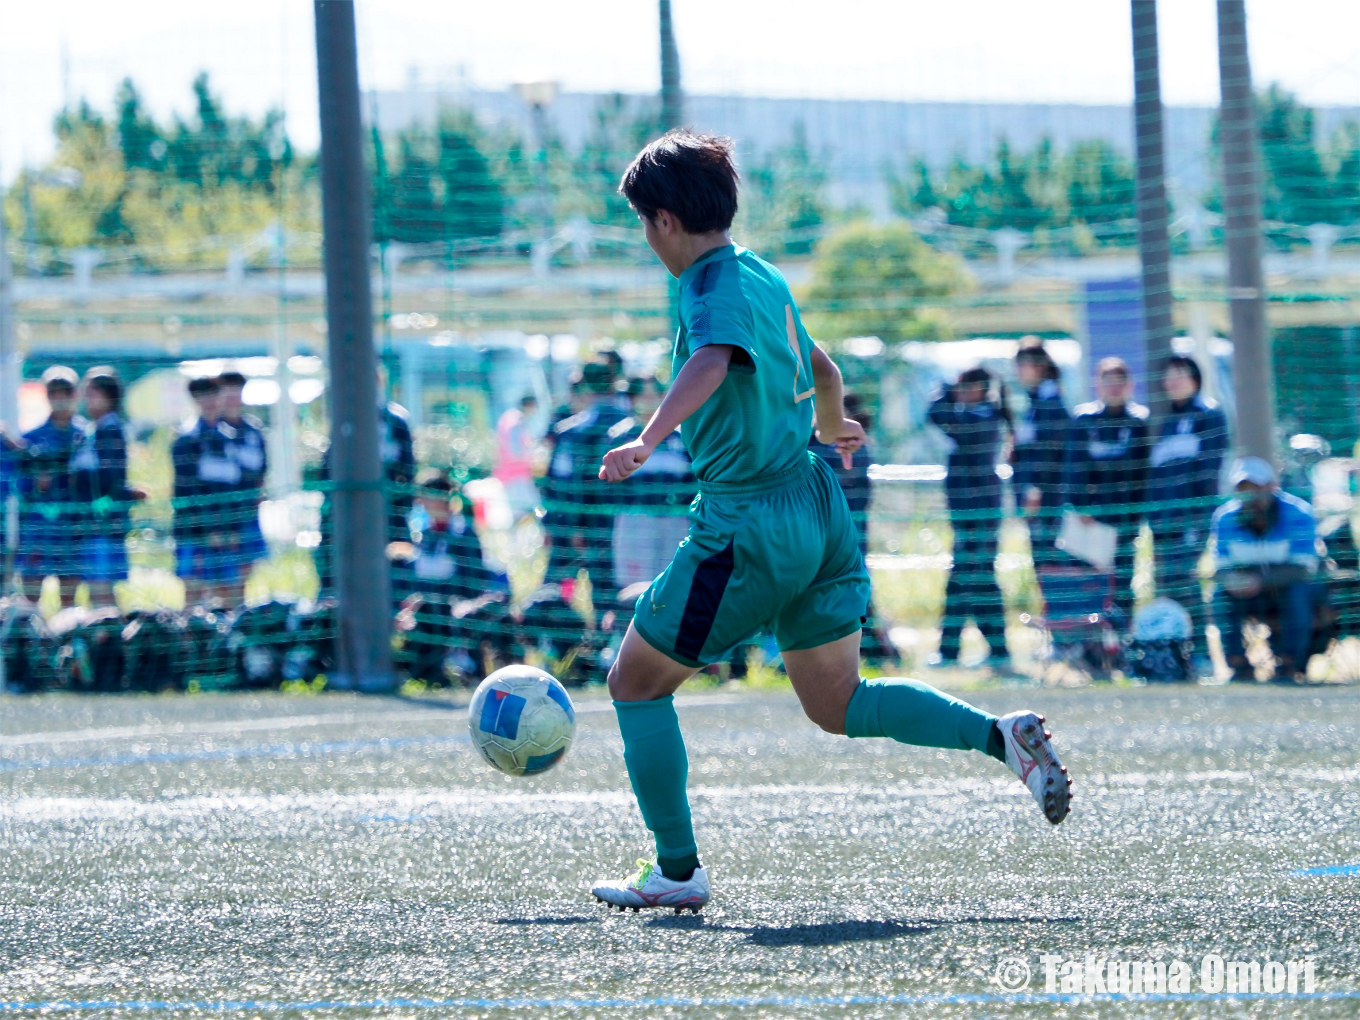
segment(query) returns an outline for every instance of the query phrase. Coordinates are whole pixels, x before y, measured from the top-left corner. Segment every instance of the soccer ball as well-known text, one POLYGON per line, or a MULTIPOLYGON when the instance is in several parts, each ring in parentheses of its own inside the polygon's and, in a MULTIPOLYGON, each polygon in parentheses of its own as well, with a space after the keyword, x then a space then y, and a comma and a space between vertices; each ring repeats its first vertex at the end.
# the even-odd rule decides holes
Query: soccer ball
POLYGON ((552 768, 567 752, 575 735, 575 711, 566 690, 558 680, 542 670, 526 665, 511 665, 491 673, 476 689, 469 707, 469 730, 473 744, 488 763, 500 771, 516 776, 537 774, 552 768))

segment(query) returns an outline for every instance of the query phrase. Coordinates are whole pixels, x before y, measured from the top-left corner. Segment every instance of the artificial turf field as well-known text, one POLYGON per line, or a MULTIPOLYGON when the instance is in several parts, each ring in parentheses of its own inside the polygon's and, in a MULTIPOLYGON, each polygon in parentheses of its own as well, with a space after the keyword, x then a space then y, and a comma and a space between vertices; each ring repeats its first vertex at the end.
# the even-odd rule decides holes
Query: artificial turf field
POLYGON ((343 696, 0 697, 0 1009, 13 1016, 512 1017, 1045 1017, 1360 1016, 1360 688, 1104 687, 1077 690, 995 689, 968 695, 994 712, 1027 705, 1046 713, 1077 784, 1074 814, 1053 831, 1019 783, 991 758, 825 736, 804 720, 791 693, 712 690, 681 699, 698 836, 716 895, 702 915, 608 913, 585 892, 589 878, 621 874, 648 845, 627 785, 616 727, 603 692, 580 694, 578 742, 558 769, 533 781, 504 778, 474 758, 456 702, 343 696), (1148 997, 1044 991, 1042 955, 1192 963, 1193 993, 1148 997), (1230 960, 1314 961, 1314 995, 1230 996, 1201 990, 1201 959, 1212 952, 1230 960), (995 979, 1012 957, 1032 968, 1027 990, 1012 994, 995 979))

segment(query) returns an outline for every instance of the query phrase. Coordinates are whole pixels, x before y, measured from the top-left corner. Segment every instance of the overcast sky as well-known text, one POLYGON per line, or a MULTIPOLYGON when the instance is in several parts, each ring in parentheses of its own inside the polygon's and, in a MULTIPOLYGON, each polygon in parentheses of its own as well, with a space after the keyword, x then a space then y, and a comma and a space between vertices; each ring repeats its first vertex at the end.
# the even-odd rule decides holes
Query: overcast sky
MULTIPOLYGON (((693 92, 860 98, 1127 103, 1132 97, 1128 0, 672 0, 685 88, 693 92)), ((231 110, 258 114, 272 105, 283 105, 295 143, 310 149, 318 140, 311 5, 307 0, 0 0, 0 179, 9 180, 23 162, 40 163, 52 152, 50 120, 66 98, 84 97, 107 109, 118 80, 131 74, 159 115, 188 110, 192 76, 206 69, 231 110)), ((482 88, 501 88, 518 79, 555 78, 570 90, 650 91, 658 88, 656 0, 358 0, 361 76, 365 87, 397 88, 414 79, 428 83, 465 77, 482 88)), ((1279 81, 1313 104, 1360 105, 1360 0, 1247 0, 1254 80, 1279 81)), ((1165 0, 1159 5, 1164 100, 1177 104, 1213 104, 1218 94, 1213 0, 1165 0)))

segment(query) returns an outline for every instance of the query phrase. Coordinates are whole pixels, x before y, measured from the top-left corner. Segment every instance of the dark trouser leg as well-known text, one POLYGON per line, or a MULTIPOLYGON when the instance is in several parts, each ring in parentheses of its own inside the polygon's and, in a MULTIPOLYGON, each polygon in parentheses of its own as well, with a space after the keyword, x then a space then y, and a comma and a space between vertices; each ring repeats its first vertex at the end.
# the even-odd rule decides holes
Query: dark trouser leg
POLYGON ((1310 584, 1306 581, 1288 585, 1274 593, 1278 608, 1279 634, 1272 634, 1271 643, 1282 661, 1281 668, 1282 673, 1306 671, 1313 626, 1313 604, 1310 584))
POLYGON ((1115 567, 1115 605, 1122 615, 1124 627, 1128 625, 1131 620, 1134 607, 1134 595, 1132 586, 1135 564, 1135 542, 1139 532, 1140 522, 1137 518, 1131 519, 1123 516, 1105 521, 1117 529, 1115 567))
POLYGON ((1055 508, 1044 506, 1039 513, 1027 520, 1031 549, 1031 555, 1036 571, 1041 567, 1060 562, 1068 557, 1054 545, 1060 525, 1060 519, 1055 508))
POLYGON ((945 659, 957 658, 962 627, 966 617, 971 616, 990 646, 992 655, 1006 655, 1003 605, 1000 590, 996 583, 994 565, 997 552, 997 519, 990 517, 955 518, 952 522, 954 533, 953 566, 948 579, 940 652, 945 659))
POLYGON ((1155 535, 1156 596, 1170 598, 1183 606, 1190 614, 1195 654, 1207 654, 1207 643, 1205 635, 1206 611, 1202 583, 1198 575, 1198 566, 1203 550, 1203 538, 1205 531, 1191 522, 1160 524, 1155 535))
POLYGON ((1219 629, 1225 658, 1234 671, 1247 667, 1242 630, 1243 624, 1249 616, 1255 615, 1258 608, 1254 599, 1244 599, 1231 596, 1220 586, 1215 596, 1213 604, 1215 621, 1219 629))

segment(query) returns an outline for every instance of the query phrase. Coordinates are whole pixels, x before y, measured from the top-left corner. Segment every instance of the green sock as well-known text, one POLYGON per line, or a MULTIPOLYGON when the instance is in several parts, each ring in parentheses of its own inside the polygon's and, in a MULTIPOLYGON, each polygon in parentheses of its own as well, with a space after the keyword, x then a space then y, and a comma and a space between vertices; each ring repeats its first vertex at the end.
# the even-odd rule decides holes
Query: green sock
POLYGON ((614 703, 624 746, 624 756, 631 785, 637 799, 644 822, 655 838, 659 862, 665 875, 674 878, 697 865, 697 849, 686 792, 688 761, 672 696, 650 701, 614 703))
POLYGON ((1004 747, 998 756, 991 747, 997 718, 918 680, 907 678, 881 678, 872 680, 862 679, 848 705, 845 722, 846 734, 851 737, 888 737, 902 743, 930 747, 978 750, 1004 759, 1004 747))

